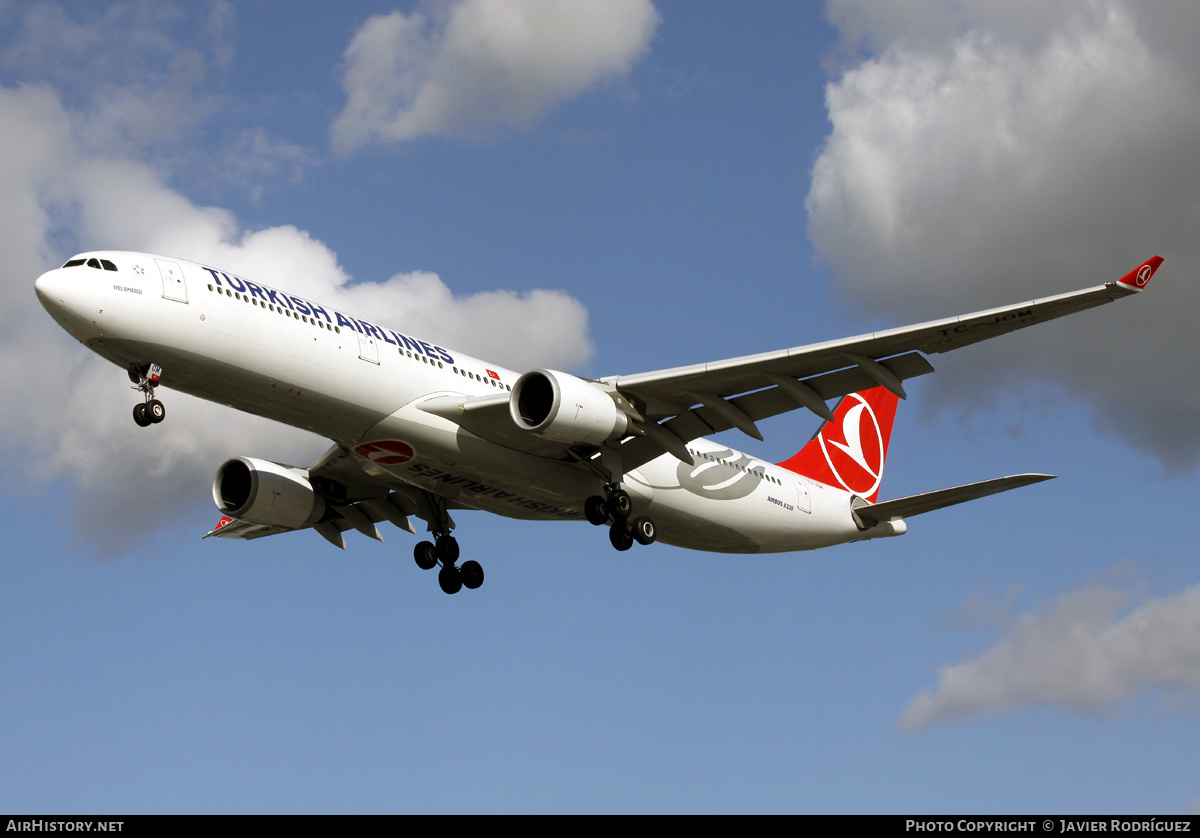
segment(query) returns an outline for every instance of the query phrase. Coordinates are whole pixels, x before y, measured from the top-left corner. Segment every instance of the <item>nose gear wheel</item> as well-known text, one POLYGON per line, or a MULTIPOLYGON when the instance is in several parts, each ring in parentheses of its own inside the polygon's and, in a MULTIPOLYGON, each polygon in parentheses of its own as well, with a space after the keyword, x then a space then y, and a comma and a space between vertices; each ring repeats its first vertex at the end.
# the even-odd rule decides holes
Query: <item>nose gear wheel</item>
POLYGON ((133 416, 135 423, 141 427, 145 427, 162 422, 165 417, 165 408, 161 401, 157 400, 154 396, 154 392, 163 369, 157 363, 143 366, 133 366, 129 368, 128 373, 134 389, 142 393, 145 401, 136 405, 133 410, 133 416))

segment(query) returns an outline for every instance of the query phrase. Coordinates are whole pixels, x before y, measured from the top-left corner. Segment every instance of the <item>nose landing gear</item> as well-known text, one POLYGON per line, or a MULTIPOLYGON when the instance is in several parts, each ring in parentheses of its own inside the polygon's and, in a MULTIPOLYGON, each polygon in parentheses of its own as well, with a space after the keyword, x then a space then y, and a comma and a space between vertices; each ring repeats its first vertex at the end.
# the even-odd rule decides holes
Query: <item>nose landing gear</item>
POLYGON ((133 416, 135 423, 142 427, 144 427, 162 422, 165 417, 165 409, 162 403, 156 399, 149 399, 148 401, 136 404, 133 410, 133 416))
POLYGON ((165 408, 162 403, 154 397, 154 391, 162 372, 162 368, 156 364, 151 364, 144 367, 140 366, 131 367, 128 372, 129 378, 134 385, 133 389, 140 391, 144 397, 144 402, 136 405, 133 410, 133 417, 136 424, 143 427, 162 422, 165 417, 165 408))

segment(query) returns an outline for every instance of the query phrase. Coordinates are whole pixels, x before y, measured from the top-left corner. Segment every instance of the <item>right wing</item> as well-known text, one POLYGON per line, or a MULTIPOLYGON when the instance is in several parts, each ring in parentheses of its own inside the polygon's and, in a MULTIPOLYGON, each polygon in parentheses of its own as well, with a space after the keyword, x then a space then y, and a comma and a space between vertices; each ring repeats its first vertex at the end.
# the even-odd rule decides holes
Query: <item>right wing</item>
MULTIPOLYGON (((439 513, 428 494, 378 468, 341 445, 335 444, 305 470, 305 477, 326 501, 328 513, 318 522, 297 527, 258 524, 225 516, 204 537, 251 539, 311 528, 334 545, 344 549, 343 532, 354 529, 369 537, 382 541, 376 525, 386 521, 415 535, 416 531, 408 516, 415 516, 428 522, 438 519, 439 513)), ((446 508, 465 508, 460 504, 443 500, 446 508)))

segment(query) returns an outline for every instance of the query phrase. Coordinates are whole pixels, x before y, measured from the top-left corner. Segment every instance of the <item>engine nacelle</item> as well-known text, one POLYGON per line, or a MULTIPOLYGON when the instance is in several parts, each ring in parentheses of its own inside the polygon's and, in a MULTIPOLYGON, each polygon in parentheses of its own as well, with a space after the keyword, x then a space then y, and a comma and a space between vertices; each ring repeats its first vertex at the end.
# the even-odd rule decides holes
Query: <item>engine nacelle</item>
POLYGON ((510 413, 517 426, 545 439, 571 444, 598 444, 624 436, 629 429, 629 418, 618 407, 611 396, 592 383, 566 373, 550 370, 534 370, 521 376, 513 387, 510 399, 510 413))
POLYGON ((307 471, 263 460, 243 457, 226 461, 217 471, 213 484, 213 500, 223 515, 257 524, 296 528, 319 521, 325 511, 325 502, 314 490, 308 479, 307 471))

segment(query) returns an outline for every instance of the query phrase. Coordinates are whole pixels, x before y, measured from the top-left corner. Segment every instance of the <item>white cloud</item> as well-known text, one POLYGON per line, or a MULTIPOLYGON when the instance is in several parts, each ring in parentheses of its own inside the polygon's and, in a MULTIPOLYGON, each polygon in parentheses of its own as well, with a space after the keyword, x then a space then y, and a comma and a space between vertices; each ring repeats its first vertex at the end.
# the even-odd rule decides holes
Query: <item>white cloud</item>
POLYGON ((362 283, 342 289, 345 310, 375 312, 374 318, 433 337, 448 346, 461 348, 521 371, 538 366, 560 364, 573 369, 590 359, 593 350, 587 335, 587 310, 581 303, 562 291, 538 289, 523 293, 504 290, 477 293, 468 297, 456 297, 435 273, 421 271, 395 275, 384 283, 362 283))
POLYGON ((530 126, 549 108, 597 84, 622 77, 646 51, 660 18, 649 0, 609 0, 603 3, 581 3, 570 0, 465 0, 446 6, 429 6, 427 12, 394 12, 369 18, 346 49, 344 84, 349 101, 333 125, 333 147, 347 154, 370 144, 400 142, 424 136, 477 137, 530 126))
POLYGON ((843 289, 865 312, 899 321, 934 317, 1113 280, 1156 251, 1168 259, 1155 285, 1142 297, 999 341, 977 351, 963 373, 935 376, 936 398, 980 405, 1034 377, 1053 382, 1094 405, 1098 423, 1175 468, 1191 467, 1200 455, 1200 371, 1178 360, 1200 355, 1200 287, 1189 280, 1200 251, 1194 232, 1200 209, 1200 55, 1180 32, 1200 32, 1200 6, 1127 3, 1111 0, 1040 4, 839 2, 828 8, 848 47, 865 46, 874 52, 851 58, 844 73, 828 86, 826 98, 832 129, 815 165, 808 199, 809 233, 843 289))
POLYGON ((23 10, 18 25, 0 33, 0 65, 9 79, 51 86, 75 125, 75 141, 85 150, 102 157, 117 149, 122 157, 151 163, 157 170, 216 195, 222 190, 244 191, 257 202, 271 183, 299 181, 315 159, 309 150, 256 126, 235 133, 212 129, 215 118, 231 100, 220 91, 236 51, 226 31, 233 27, 234 8, 225 0, 183 6, 161 0, 134 0, 68 9, 54 2, 36 2, 23 10), (196 145, 196 137, 205 134, 226 135, 224 147, 196 145))
POLYGON ((1047 609, 1020 616, 1010 624, 1006 637, 991 648, 967 660, 940 669, 936 687, 916 695, 903 712, 899 726, 907 731, 966 717, 1003 714, 1024 706, 1053 705, 1071 712, 1092 712, 1112 705, 1139 692, 1153 689, 1193 691, 1200 687, 1200 586, 1150 600, 1122 613, 1132 597, 1113 587, 1094 585, 1059 598, 1047 609))
POLYGON ((206 14, 189 13, 173 3, 135 0, 68 11, 56 2, 41 2, 30 5, 22 14, 15 38, 0 53, 0 65, 13 76, 53 84, 82 127, 80 139, 95 148, 112 148, 121 143, 130 155, 182 140, 216 109, 215 98, 204 90, 214 70, 218 73, 232 61, 233 48, 224 34, 233 14, 228 2, 211 3, 206 14), (175 29, 187 30, 183 38, 173 36, 175 29))

